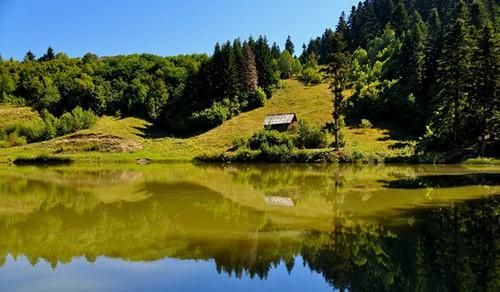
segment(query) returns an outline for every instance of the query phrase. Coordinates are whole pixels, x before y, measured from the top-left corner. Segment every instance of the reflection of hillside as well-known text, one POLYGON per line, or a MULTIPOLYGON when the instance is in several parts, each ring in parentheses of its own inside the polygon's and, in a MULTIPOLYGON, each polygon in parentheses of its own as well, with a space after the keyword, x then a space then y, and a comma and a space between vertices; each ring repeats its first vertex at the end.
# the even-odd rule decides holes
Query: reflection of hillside
POLYGON ((7 218, 0 218, 0 233, 2 237, 0 244, 0 254, 3 259, 9 254, 26 256, 33 264, 43 258, 54 266, 59 262, 66 263, 78 256, 84 256, 92 262, 97 256, 103 256, 138 261, 158 260, 167 257, 174 257, 184 259, 211 259, 215 257, 219 267, 228 271, 229 267, 240 266, 244 270, 259 275, 259 269, 269 268, 272 262, 280 261, 285 254, 290 259, 300 251, 304 236, 302 232, 281 233, 274 230, 265 213, 238 205, 207 189, 187 184, 164 184, 146 183, 143 191, 156 193, 159 189, 165 191, 162 195, 157 195, 138 202, 119 202, 107 204, 98 204, 94 209, 80 212, 61 205, 33 212, 20 221, 12 221, 7 218))
MULTIPOLYGON (((84 256, 91 261, 100 256, 136 261, 158 260, 167 257, 208 260, 215 259, 218 270, 239 275, 246 273, 264 278, 272 265, 284 260, 288 268, 293 268, 293 259, 302 253, 313 268, 322 272, 329 267, 343 270, 342 266, 325 262, 323 267, 314 261, 323 251, 326 259, 330 258, 328 249, 342 244, 357 265, 379 261, 391 267, 393 260, 388 255, 396 252, 391 245, 402 231, 391 226, 412 223, 420 218, 413 214, 415 206, 425 206, 432 202, 450 202, 479 198, 500 192, 500 185, 483 186, 465 185, 452 188, 433 188, 429 185, 411 189, 387 188, 392 183, 417 180, 422 177, 438 178, 447 174, 459 175, 480 172, 459 168, 445 168, 398 166, 259 166, 196 166, 188 164, 142 166, 128 165, 48 168, 15 168, 0 170, 0 261, 10 254, 17 256, 25 255, 34 263, 43 258, 55 266, 59 262, 70 262, 74 257, 84 256), (290 198, 294 205, 268 204, 266 197, 290 198), (355 247, 362 253, 352 254, 355 247)), ((404 249, 404 243, 398 243, 397 248, 404 249)), ((452 215, 446 214, 444 220, 449 220, 452 215)), ((340 275, 351 279, 354 275, 340 275)))

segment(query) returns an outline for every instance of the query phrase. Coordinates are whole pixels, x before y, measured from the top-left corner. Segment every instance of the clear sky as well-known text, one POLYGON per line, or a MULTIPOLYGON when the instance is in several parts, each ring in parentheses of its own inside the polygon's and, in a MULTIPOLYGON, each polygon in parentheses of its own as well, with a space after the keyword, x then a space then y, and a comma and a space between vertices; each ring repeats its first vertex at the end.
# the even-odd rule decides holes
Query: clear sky
POLYGON ((348 12, 357 1, 351 0, 113 0, 0 0, 0 54, 5 58, 21 59, 29 49, 39 57, 50 45, 58 52, 64 52, 71 56, 81 56, 87 52, 92 52, 102 56, 135 53, 152 53, 162 55, 171 55, 195 53, 211 53, 215 43, 233 39, 237 37, 246 38, 250 36, 266 35, 271 43, 275 41, 283 48, 286 37, 290 34, 300 54, 302 44, 311 38, 319 35, 328 27, 334 27, 342 10, 348 12))

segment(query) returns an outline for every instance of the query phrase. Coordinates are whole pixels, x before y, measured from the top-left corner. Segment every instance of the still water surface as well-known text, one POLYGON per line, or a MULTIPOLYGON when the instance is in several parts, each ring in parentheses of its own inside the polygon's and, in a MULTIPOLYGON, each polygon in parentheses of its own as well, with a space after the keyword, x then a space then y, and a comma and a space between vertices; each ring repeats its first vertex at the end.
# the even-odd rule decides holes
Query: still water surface
POLYGON ((337 166, 273 165, 197 166, 190 164, 174 164, 141 166, 121 164, 41 168, 0 166, 0 291, 7 291, 385 291, 500 291, 500 167, 433 166, 337 166))

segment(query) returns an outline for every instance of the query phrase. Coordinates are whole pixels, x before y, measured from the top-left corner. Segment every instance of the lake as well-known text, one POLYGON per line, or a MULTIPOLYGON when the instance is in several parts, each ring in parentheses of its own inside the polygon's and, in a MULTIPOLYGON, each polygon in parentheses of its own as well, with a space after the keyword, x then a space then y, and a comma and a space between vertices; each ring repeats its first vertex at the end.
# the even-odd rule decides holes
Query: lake
POLYGON ((447 166, 280 165, 200 165, 186 164, 155 164, 144 166, 128 164, 79 165, 45 168, 0 166, 0 291, 343 291, 500 291, 500 166, 447 166))

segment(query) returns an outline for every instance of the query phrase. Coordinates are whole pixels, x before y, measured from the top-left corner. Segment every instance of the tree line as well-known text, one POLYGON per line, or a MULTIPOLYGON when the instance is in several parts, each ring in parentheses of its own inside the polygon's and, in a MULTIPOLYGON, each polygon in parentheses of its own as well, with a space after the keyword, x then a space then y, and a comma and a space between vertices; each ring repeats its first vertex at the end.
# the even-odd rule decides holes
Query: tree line
POLYGON ((290 36, 287 40, 286 49, 282 51, 276 43, 270 45, 265 37, 254 38, 243 41, 239 39, 221 44, 216 44, 212 55, 201 54, 164 57, 148 54, 142 54, 101 57, 89 52, 81 58, 71 58, 63 53, 57 53, 50 47, 39 59, 29 50, 22 61, 0 59, 0 102, 29 105, 33 107, 41 113, 46 110, 55 117, 59 117, 77 107, 93 112, 97 115, 111 115, 123 117, 134 116, 148 120, 176 135, 189 135, 212 128, 240 113, 263 105, 266 101, 280 85, 280 80, 289 78, 301 70, 300 62, 293 56, 294 46, 290 36))

